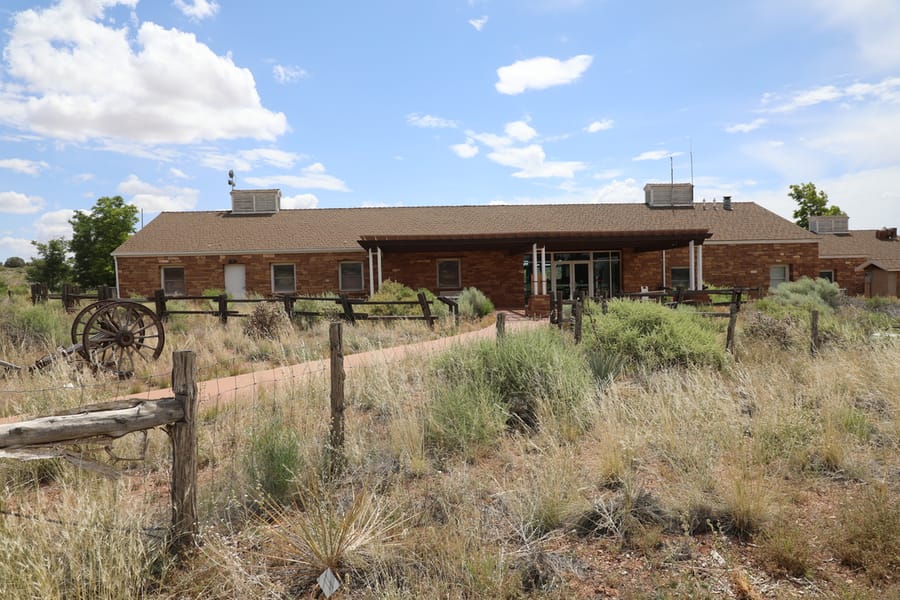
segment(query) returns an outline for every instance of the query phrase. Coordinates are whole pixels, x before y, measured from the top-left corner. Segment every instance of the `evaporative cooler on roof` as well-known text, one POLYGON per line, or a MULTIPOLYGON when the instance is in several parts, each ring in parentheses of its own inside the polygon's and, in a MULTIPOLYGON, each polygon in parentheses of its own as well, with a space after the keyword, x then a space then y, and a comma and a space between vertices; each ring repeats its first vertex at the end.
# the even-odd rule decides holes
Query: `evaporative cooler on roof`
POLYGON ((280 210, 280 204, 281 192, 277 189, 270 190, 231 190, 232 210, 232 214, 264 214, 275 213, 280 210))
POLYGON ((689 208, 693 206, 693 184, 687 183, 659 183, 657 184, 646 184, 644 188, 646 205, 652 208, 689 208))

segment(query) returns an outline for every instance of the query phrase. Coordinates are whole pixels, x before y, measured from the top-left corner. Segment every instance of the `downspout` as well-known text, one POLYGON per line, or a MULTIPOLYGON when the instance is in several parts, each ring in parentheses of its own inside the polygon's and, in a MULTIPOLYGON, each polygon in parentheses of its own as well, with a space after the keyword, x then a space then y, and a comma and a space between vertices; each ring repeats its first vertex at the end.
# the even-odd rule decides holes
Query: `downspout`
POLYGON ((369 248, 368 253, 369 270, 370 296, 375 294, 374 280, 373 257, 373 253, 371 248, 369 248))
POLYGON ((541 283, 542 295, 547 295, 547 279, 545 275, 546 255, 546 246, 542 246, 541 253, 541 266, 540 273, 541 283))
POLYGON ((378 281, 378 286, 379 292, 383 281, 382 270, 382 252, 380 246, 377 249, 377 259, 378 281))
POLYGON ((689 290, 695 290, 695 281, 696 277, 695 268, 695 252, 694 247, 695 245, 693 240, 689 240, 689 290))
POLYGON ((118 262, 117 257, 113 256, 114 260, 115 277, 116 281, 116 297, 121 298, 119 286, 119 275, 118 262))

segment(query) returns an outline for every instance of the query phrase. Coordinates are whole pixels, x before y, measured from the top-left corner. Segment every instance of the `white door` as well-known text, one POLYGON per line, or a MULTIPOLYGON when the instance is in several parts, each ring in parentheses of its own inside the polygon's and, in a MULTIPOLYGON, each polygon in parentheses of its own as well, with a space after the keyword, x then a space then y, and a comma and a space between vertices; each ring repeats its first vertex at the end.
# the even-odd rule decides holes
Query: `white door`
POLYGON ((234 299, 245 299, 246 295, 245 284, 245 265, 239 264, 230 264, 225 266, 224 276, 226 292, 234 299))

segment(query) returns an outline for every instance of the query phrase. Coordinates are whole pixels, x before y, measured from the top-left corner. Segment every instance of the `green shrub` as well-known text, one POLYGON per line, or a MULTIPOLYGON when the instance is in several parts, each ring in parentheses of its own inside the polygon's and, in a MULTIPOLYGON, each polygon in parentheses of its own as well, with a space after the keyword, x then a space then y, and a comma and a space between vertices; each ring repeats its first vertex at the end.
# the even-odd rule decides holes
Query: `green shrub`
POLYGON ((438 386, 433 394, 425 432, 426 445, 441 452, 461 454, 470 459, 474 458, 497 442, 504 431, 508 415, 504 409, 499 394, 483 382, 471 381, 463 381, 455 385, 438 386))
POLYGON ((655 303, 624 300, 613 300, 608 303, 608 312, 605 316, 594 306, 589 306, 584 331, 584 344, 587 352, 597 352, 622 356, 630 367, 643 367, 654 369, 675 366, 707 365, 720 368, 725 364, 724 343, 718 339, 718 324, 687 309, 674 310, 655 303))
POLYGON ((500 344, 490 339, 464 347, 457 347, 441 356, 434 365, 441 385, 446 388, 473 385, 489 389, 508 415, 508 426, 515 428, 538 428, 542 418, 551 416, 580 429, 585 427, 594 407, 595 384, 590 369, 583 355, 575 349, 571 338, 554 329, 536 329, 507 335, 500 344))
MULTIPOLYGON (((415 290, 401 283, 391 280, 384 280, 381 285, 378 292, 370 297, 370 301, 385 302, 418 302, 418 292, 424 293, 427 300, 431 302, 431 311, 433 316, 438 317, 446 316, 450 310, 441 302, 436 300, 435 295, 426 289, 415 290)), ((374 316, 417 316, 421 314, 421 309, 418 305, 394 304, 366 306, 365 311, 374 316)))
POLYGON ((457 301, 459 306, 459 313, 461 317, 469 319, 476 320, 492 313, 495 307, 491 301, 479 289, 472 287, 464 288, 457 301))
POLYGON ((831 313, 838 305, 841 293, 838 285, 823 279, 812 279, 808 277, 803 277, 796 281, 782 283, 769 292, 768 297, 761 302, 764 307, 772 303, 777 305, 799 307, 807 311, 815 309, 824 312, 831 313))

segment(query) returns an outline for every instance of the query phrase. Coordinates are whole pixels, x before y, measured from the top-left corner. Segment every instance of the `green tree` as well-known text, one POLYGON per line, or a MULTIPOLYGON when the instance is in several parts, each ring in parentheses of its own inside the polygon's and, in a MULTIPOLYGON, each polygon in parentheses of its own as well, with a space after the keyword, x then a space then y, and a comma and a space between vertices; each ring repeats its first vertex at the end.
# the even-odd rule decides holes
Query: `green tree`
POLYGON ((792 213, 796 224, 808 230, 810 216, 844 215, 843 211, 836 205, 828 206, 828 194, 823 190, 817 190, 814 183, 810 182, 798 185, 794 184, 790 185, 790 191, 788 195, 798 204, 798 208, 792 213))
POLYGON ((43 283, 51 290, 56 290, 71 277, 72 269, 68 254, 69 244, 64 238, 56 238, 44 243, 34 241, 30 242, 35 246, 39 257, 33 260, 26 267, 26 278, 31 283, 43 283))
POLYGON ((138 208, 127 204, 121 196, 99 198, 89 214, 78 210, 69 221, 74 233, 69 247, 74 255, 74 271, 75 281, 84 287, 92 287, 115 284, 114 262, 111 253, 133 233, 138 219, 138 208))
POLYGON ((3 266, 7 268, 20 268, 26 265, 25 260, 17 256, 13 256, 6 259, 3 266))

